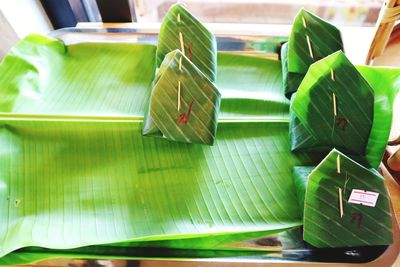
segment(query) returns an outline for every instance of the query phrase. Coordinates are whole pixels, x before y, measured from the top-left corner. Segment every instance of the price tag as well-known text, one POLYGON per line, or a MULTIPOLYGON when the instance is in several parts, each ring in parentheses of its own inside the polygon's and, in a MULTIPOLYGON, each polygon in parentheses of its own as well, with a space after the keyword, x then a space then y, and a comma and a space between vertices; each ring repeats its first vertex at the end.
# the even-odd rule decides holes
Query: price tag
POLYGON ((379 193, 357 189, 353 189, 349 198, 348 203, 359 204, 372 207, 375 207, 379 194, 379 193))

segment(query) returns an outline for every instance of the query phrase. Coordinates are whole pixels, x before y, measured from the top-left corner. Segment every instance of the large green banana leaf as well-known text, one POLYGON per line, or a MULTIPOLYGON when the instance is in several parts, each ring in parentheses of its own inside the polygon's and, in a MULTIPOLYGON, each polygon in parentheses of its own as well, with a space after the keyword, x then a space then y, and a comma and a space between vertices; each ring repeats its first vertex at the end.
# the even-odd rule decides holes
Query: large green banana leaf
POLYGON ((287 134, 288 102, 281 93, 281 67, 279 62, 257 58, 224 54, 219 55, 218 86, 223 94, 222 115, 217 142, 213 148, 196 145, 182 144, 142 137, 140 129, 155 68, 153 46, 116 44, 82 44, 65 47, 60 41, 35 35, 23 40, 5 59, 0 67, 1 75, 0 93, 6 104, 2 106, 0 133, 1 213, 0 226, 2 255, 23 246, 40 246, 54 248, 70 248, 94 244, 120 243, 114 246, 158 246, 181 248, 220 248, 231 242, 278 232, 302 224, 295 194, 287 198, 286 193, 294 190, 291 174, 291 167, 311 161, 304 155, 294 155, 290 152, 287 134), (135 65, 137 69, 128 68, 129 64, 135 65))
MULTIPOLYGON (((0 149, 1 205, 1 256, 23 246, 41 246, 51 248, 70 248, 95 244, 104 244, 125 241, 145 241, 201 237, 205 235, 216 235, 283 230, 302 224, 295 194, 287 195, 294 188, 290 169, 301 161, 290 152, 287 136, 281 134, 288 130, 287 123, 220 123, 218 139, 213 147, 175 143, 141 136, 141 122, 71 122, 3 119, 1 123, 0 149)), ((212 244, 194 242, 191 247, 216 246, 212 244)))
POLYGON ((102 44, 90 43, 65 46, 62 41, 39 35, 30 35, 18 43, 4 59, 0 67, 0 112, 45 114, 114 115, 143 115, 148 103, 149 89, 155 73, 155 47, 147 45, 115 44, 102 44), (98 70, 107 69, 106 75, 98 70))

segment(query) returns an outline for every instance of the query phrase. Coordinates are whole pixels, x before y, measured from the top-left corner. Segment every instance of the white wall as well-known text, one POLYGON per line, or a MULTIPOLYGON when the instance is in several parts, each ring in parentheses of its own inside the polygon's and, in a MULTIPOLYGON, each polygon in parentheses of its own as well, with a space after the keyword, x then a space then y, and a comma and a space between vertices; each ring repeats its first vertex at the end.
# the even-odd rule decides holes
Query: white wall
POLYGON ((14 46, 18 41, 18 37, 13 29, 4 16, 0 9, 0 27, 1 31, 0 40, 0 60, 2 59, 12 46, 14 46))
POLYGON ((40 0, 0 0, 0 9, 9 23, 12 27, 19 38, 23 38, 27 35, 31 33, 47 34, 53 29, 49 20, 39 1, 40 0))

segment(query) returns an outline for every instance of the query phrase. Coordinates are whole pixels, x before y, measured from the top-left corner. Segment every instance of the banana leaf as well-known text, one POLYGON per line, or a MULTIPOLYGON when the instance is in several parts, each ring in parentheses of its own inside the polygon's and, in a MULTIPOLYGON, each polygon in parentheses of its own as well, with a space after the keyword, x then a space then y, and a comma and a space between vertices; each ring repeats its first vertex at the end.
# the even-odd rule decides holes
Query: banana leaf
MULTIPOLYGON (((346 247, 376 245, 387 245, 393 243, 392 230, 392 221, 389 203, 389 196, 385 186, 383 177, 374 169, 368 169, 352 160, 337 150, 332 150, 328 155, 309 175, 305 197, 304 214, 304 240, 309 243, 319 248, 332 247, 346 247), (379 193, 375 205, 373 200, 366 198, 364 194, 359 197, 353 195, 355 190, 369 195, 379 193), (355 203, 353 199, 361 199, 355 203)), ((303 169, 305 174, 309 169, 303 169)))
MULTIPOLYGON (((39 246, 59 249, 118 242, 169 240, 257 232, 263 235, 270 231, 284 230, 302 224, 295 194, 287 195, 294 188, 290 169, 301 161, 307 161, 307 157, 297 158, 290 153, 288 139, 283 133, 288 130, 287 123, 220 123, 219 138, 213 147, 175 143, 141 136, 141 122, 79 122, 21 119, 2 119, 0 129, 0 142, 1 206, 0 210, 1 256, 24 246, 39 246)), ((205 238, 203 242, 191 242, 191 248, 203 248, 216 246, 205 238)))
POLYGON ((167 54, 175 50, 180 49, 182 53, 190 59, 210 81, 215 82, 217 73, 217 46, 215 36, 195 17, 182 5, 178 3, 179 4, 172 5, 164 19, 160 29, 159 38, 157 48, 157 65, 160 66, 167 54))
MULTIPOLYGON (((240 258, 245 259, 258 259, 262 257, 266 257, 271 258, 276 257, 276 251, 271 251, 257 250, 247 251, 207 250, 197 250, 187 249, 183 250, 179 249, 167 249, 159 248, 150 250, 145 248, 126 248, 105 246, 103 247, 97 247, 93 251, 93 246, 76 249, 66 250, 51 250, 39 248, 22 249, 16 252, 11 253, 0 259, 0 266, 21 265, 31 264, 40 262, 42 265, 47 264, 42 261, 66 259, 66 260, 77 259, 83 259, 88 261, 92 260, 96 261, 100 259, 115 260, 119 261, 124 260, 134 261, 141 260, 161 260, 178 261, 187 260, 194 261, 192 259, 214 261, 227 260, 231 259, 236 261, 240 258)), ((290 238, 294 235, 288 237, 288 243, 290 238)))
POLYGON ((295 166, 293 169, 293 177, 295 185, 299 208, 300 208, 302 212, 302 216, 303 216, 305 195, 307 186, 308 178, 309 175, 315 167, 311 166, 295 166))
POLYGON ((155 74, 155 46, 136 44, 86 43, 66 46, 62 41, 41 35, 30 35, 18 43, 3 60, 0 66, 0 112, 36 114, 78 115, 82 116, 99 115, 114 116, 125 115, 142 116, 148 105, 149 89, 155 74), (98 70, 108 70, 106 75, 98 70))
MULTIPOLYGON (((8 250, 23 246, 33 246, 33 237, 53 240, 39 240, 36 246, 63 248, 89 245, 88 241, 93 241, 90 254, 95 255, 101 244, 123 248, 141 246, 178 248, 229 249, 229 243, 279 232, 300 225, 302 221, 294 183, 291 176, 293 166, 317 164, 316 160, 303 153, 291 153, 288 137, 289 104, 282 91, 281 64, 277 61, 220 53, 218 57, 218 86, 222 97, 220 123, 217 141, 214 147, 175 143, 141 137, 142 122, 155 72, 154 45, 82 44, 67 46, 54 39, 38 36, 30 36, 11 51, 0 66, 0 100, 7 105, 1 105, 0 148, 0 210, 20 219, 10 226, 4 216, 0 217, 0 232, 14 242, 5 242, 8 250), (175 215, 161 224, 158 220, 169 213, 175 215), (99 213, 93 213, 93 202, 98 207, 99 213), (128 64, 138 64, 135 69, 128 68, 128 64), (151 69, 152 73, 142 70, 142 66, 151 69), (160 235, 152 235, 150 231, 159 231, 160 235), (71 226, 80 224, 84 229, 71 226), (97 235, 98 228, 105 231, 97 235), (113 95, 114 88, 121 90, 113 95), (45 198, 57 198, 51 202, 45 198), (42 225, 36 216, 44 220, 42 225), (135 217, 140 211, 142 218, 135 217), (132 237, 129 230, 136 231, 132 237), (81 233, 85 238, 77 238, 81 233)), ((17 253, 10 254, 9 263, 22 257, 40 259, 44 257, 34 253, 21 255, 17 253)), ((56 251, 50 257, 75 254, 71 251, 56 251)), ((397 79, 383 71, 391 80, 386 84, 392 88, 397 79)), ((366 68, 365 72, 370 74, 370 79, 375 79, 375 69, 366 68)), ((388 89, 382 89, 383 98, 388 89)))
POLYGON ((381 162, 389 137, 392 124, 393 114, 394 110, 393 109, 394 102, 396 97, 400 91, 400 68, 381 67, 361 66, 357 66, 357 69, 370 84, 374 91, 374 114, 373 123, 366 150, 367 153, 366 158, 372 167, 377 168, 381 162))
MULTIPOLYGON (((0 98, 8 105, 1 105, 0 124, 0 209, 1 256, 21 247, 38 246, 57 249, 66 249, 90 245, 110 245, 123 248, 140 246, 177 248, 230 249, 229 243, 283 231, 301 225, 301 218, 295 193, 287 198, 286 193, 295 190, 290 169, 296 165, 311 163, 309 156, 302 154, 295 155, 290 152, 288 137, 288 103, 281 91, 281 67, 278 61, 220 53, 218 74, 222 97, 222 111, 217 142, 213 147, 176 143, 141 137, 142 122, 155 70, 154 46, 145 45, 105 44, 90 43, 67 46, 55 39, 34 35, 28 37, 15 47, 1 64, 0 98), (246 86, 238 85, 245 80, 246 86), (132 63, 136 69, 129 68, 132 63)), ((92 246, 94 254, 98 246, 92 246)))
POLYGON ((390 68, 362 67, 352 68, 350 63, 340 51, 311 66, 297 93, 292 98, 291 129, 290 133, 292 150, 313 149, 327 152, 334 147, 350 152, 350 156, 366 166, 378 167, 383 155, 389 137, 391 125, 394 99, 400 89, 398 69, 390 68), (340 127, 337 120, 344 116, 350 124, 340 127), (335 93, 337 116, 334 115, 333 93, 335 93), (332 80, 331 70, 334 70, 334 80, 332 80), (352 127, 355 131, 349 132, 352 127))
MULTIPOLYGON (((299 120, 309 132, 309 133, 315 140, 312 149, 324 151, 330 151, 334 146, 353 155, 365 156, 366 148, 372 125, 374 110, 374 93, 372 88, 345 56, 342 52, 336 52, 311 66, 300 87, 292 103, 291 108, 299 120)), ((295 149, 306 149, 303 145, 295 149)))
POLYGON ((292 93, 296 92, 302 78, 307 72, 311 64, 337 51, 344 50, 340 31, 333 25, 304 9, 301 9, 294 20, 287 47, 282 47, 281 55, 283 63, 284 73, 283 71, 284 80, 283 84, 286 96, 290 99, 292 93))
POLYGON ((217 87, 221 93, 222 101, 221 99, 220 119, 225 120, 239 119, 249 121, 265 120, 282 121, 288 122, 289 118, 289 102, 282 93, 282 79, 281 64, 279 61, 249 56, 225 53, 218 53, 218 66, 217 87))
MULTIPOLYGON (((37 114, 93 116, 136 116, 142 118, 147 111, 152 85, 156 71, 155 46, 136 44, 86 43, 65 46, 62 41, 41 35, 30 35, 18 43, 4 59, 0 65, 0 112, 19 114, 37 114)), ((289 101, 283 96, 281 86, 282 80, 281 65, 279 61, 224 53, 218 53, 218 80, 217 85, 222 97, 220 114, 221 120, 230 120, 235 117, 244 120, 267 120, 288 121, 289 101)))
POLYGON ((288 67, 288 44, 287 42, 282 45, 281 50, 281 55, 280 53, 282 65, 282 76, 283 74, 282 81, 283 89, 287 98, 290 99, 292 94, 296 92, 302 81, 305 75, 301 73, 289 72, 288 67))
POLYGON ((165 59, 158 72, 151 95, 150 100, 149 110, 145 119, 145 126, 143 130, 143 135, 162 137, 171 140, 192 143, 198 143, 212 145, 214 142, 216 134, 221 98, 220 92, 210 80, 185 56, 178 49, 166 55, 165 59))

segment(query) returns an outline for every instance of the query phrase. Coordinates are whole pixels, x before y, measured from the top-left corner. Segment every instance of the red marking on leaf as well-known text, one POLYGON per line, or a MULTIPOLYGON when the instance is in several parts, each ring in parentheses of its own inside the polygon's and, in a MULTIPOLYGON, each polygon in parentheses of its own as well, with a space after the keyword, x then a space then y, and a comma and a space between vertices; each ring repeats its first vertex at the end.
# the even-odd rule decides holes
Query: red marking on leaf
POLYGON ((340 117, 342 118, 337 118, 336 120, 336 124, 337 126, 342 128, 343 132, 344 131, 346 127, 349 123, 349 122, 346 118, 340 117))
POLYGON ((192 48, 192 44, 193 43, 189 42, 188 49, 188 57, 190 60, 191 62, 192 60, 193 55, 192 48))
POLYGON ((188 112, 186 113, 181 113, 179 117, 177 122, 179 123, 177 124, 187 124, 189 121, 190 116, 192 111, 193 103, 194 105, 194 100, 192 100, 189 106, 188 112))
POLYGON ((363 215, 361 213, 357 212, 353 212, 352 214, 352 218, 351 223, 354 223, 354 221, 357 221, 358 228, 361 228, 362 224, 363 215))

